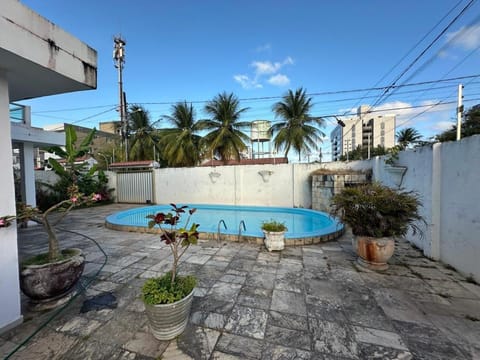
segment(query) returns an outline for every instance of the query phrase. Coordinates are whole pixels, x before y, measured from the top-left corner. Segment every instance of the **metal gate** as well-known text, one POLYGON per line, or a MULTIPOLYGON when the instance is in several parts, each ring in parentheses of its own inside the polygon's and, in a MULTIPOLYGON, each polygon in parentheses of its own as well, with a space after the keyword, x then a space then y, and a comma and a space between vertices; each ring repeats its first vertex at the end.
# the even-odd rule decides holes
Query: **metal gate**
POLYGON ((133 203, 144 204, 153 202, 153 171, 138 171, 134 172, 117 172, 117 201, 120 203, 133 203))

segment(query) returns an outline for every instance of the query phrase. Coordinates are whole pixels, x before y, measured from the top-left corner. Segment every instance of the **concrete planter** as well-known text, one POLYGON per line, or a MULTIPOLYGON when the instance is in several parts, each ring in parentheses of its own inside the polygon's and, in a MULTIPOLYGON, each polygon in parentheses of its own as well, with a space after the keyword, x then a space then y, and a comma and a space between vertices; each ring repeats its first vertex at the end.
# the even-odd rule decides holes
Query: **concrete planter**
POLYGON ((285 240, 284 242, 285 236, 284 237, 285 231, 280 232, 276 232, 264 231, 265 238, 264 242, 266 247, 268 251, 277 250, 283 250, 285 246, 285 240))
POLYGON ((20 287, 24 294, 30 298, 31 309, 40 311, 56 307, 64 303, 70 299, 72 291, 83 273, 85 262, 85 257, 80 249, 73 248, 68 250, 74 252, 73 256, 69 257, 68 259, 42 265, 28 265, 22 268, 20 272, 20 287))
POLYGON ((394 252, 395 243, 393 238, 387 237, 379 238, 363 236, 354 236, 352 240, 352 245, 358 256, 359 256, 358 261, 359 264, 372 270, 384 270, 388 269, 387 261, 390 259, 394 252))
POLYGON ((194 288, 186 297, 174 303, 153 305, 145 304, 146 313, 153 336, 159 340, 170 340, 181 334, 184 330, 188 321, 194 292, 194 288))

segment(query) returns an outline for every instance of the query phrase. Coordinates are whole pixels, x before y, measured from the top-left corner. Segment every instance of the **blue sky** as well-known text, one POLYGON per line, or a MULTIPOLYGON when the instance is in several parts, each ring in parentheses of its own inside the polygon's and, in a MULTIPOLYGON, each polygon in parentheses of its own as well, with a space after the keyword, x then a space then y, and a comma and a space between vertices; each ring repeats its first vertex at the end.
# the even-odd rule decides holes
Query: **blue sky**
MULTIPOLYGON (((224 91, 232 92, 242 99, 241 106, 250 108, 242 120, 275 119, 270 107, 289 89, 305 87, 315 103, 312 113, 317 116, 346 114, 361 104, 374 104, 379 98, 381 91, 345 91, 390 85, 467 4, 470 0, 419 0, 255 1, 206 0, 202 1, 104 0, 62 1, 21 0, 24 4, 83 41, 98 51, 98 85, 96 90, 47 97, 21 102, 32 106, 33 126, 41 126, 63 122, 98 128, 99 122, 119 119, 114 107, 118 102, 117 74, 112 61, 113 38, 120 33, 126 40, 126 61, 124 75, 124 88, 129 103, 143 104, 155 121, 170 112, 171 103, 184 100, 196 102, 197 118, 203 118, 203 102, 224 91), (408 52, 424 37, 415 50, 408 52), (389 71, 407 54, 397 67, 389 71)), ((480 4, 476 1, 399 80, 396 84, 411 84, 480 74, 480 4)), ((407 86, 388 93, 388 97, 379 103, 375 109, 398 114, 397 121, 398 128, 413 126, 427 137, 438 133, 451 124, 455 116, 458 80, 421 85, 407 86), (424 105, 448 102, 430 108, 424 105)), ((480 78, 465 78, 464 100, 466 109, 480 102, 480 78)), ((328 135, 334 126, 333 118, 327 118, 324 132, 328 135)), ((324 154, 331 150, 327 140, 322 146, 324 154)))

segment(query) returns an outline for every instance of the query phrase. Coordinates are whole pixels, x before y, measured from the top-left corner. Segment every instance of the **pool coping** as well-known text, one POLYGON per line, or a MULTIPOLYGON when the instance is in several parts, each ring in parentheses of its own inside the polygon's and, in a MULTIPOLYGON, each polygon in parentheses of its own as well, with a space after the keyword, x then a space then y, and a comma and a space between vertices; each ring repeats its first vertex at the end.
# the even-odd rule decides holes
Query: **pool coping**
MULTIPOLYGON (((344 234, 345 230, 344 225, 341 228, 330 233, 309 237, 289 238, 285 238, 285 246, 294 246, 311 245, 329 241, 334 241, 344 234)), ((205 240, 214 241, 245 242, 259 245, 263 245, 264 241, 264 237, 260 237, 228 234, 223 233, 203 232, 199 232, 200 239, 205 240)), ((162 230, 158 228, 150 228, 143 226, 122 225, 110 223, 105 219, 105 226, 110 229, 119 231, 156 234, 161 234, 162 230)))

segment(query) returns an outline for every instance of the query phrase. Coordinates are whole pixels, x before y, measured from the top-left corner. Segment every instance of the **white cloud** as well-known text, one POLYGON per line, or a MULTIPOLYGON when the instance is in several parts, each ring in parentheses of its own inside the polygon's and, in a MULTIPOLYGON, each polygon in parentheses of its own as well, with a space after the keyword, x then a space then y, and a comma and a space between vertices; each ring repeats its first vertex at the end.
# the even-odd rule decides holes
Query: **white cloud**
POLYGON ((262 88, 263 86, 253 79, 251 79, 246 75, 243 74, 233 75, 234 80, 240 84, 244 89, 258 88, 262 88))
POLYGON ((282 61, 273 62, 271 61, 254 61, 249 65, 254 69, 252 75, 244 74, 233 75, 234 80, 240 84, 244 89, 261 88, 263 87, 262 83, 267 83, 276 86, 284 86, 290 83, 288 76, 279 73, 280 69, 288 65, 293 65, 294 61, 292 57, 288 56, 282 61))
POLYGON ((294 63, 292 58, 288 56, 285 60, 281 62, 261 61, 254 61, 249 65, 255 69, 254 71, 257 76, 273 74, 277 73, 283 66, 287 65, 291 65, 294 63))
POLYGON ((285 75, 281 74, 277 74, 272 76, 266 81, 272 85, 279 86, 285 86, 289 84, 290 83, 290 79, 285 75))
POLYGON ((433 129, 438 131, 441 132, 451 129, 452 125, 454 125, 454 122, 452 121, 437 121, 432 127, 433 129))
POLYGON ((478 24, 468 27, 463 27, 456 32, 448 33, 446 36, 448 41, 457 46, 463 48, 467 50, 472 50, 480 46, 480 24, 478 24))
POLYGON ((266 43, 266 44, 261 45, 256 48, 255 51, 256 52, 266 52, 271 50, 271 45, 270 43, 266 43))

